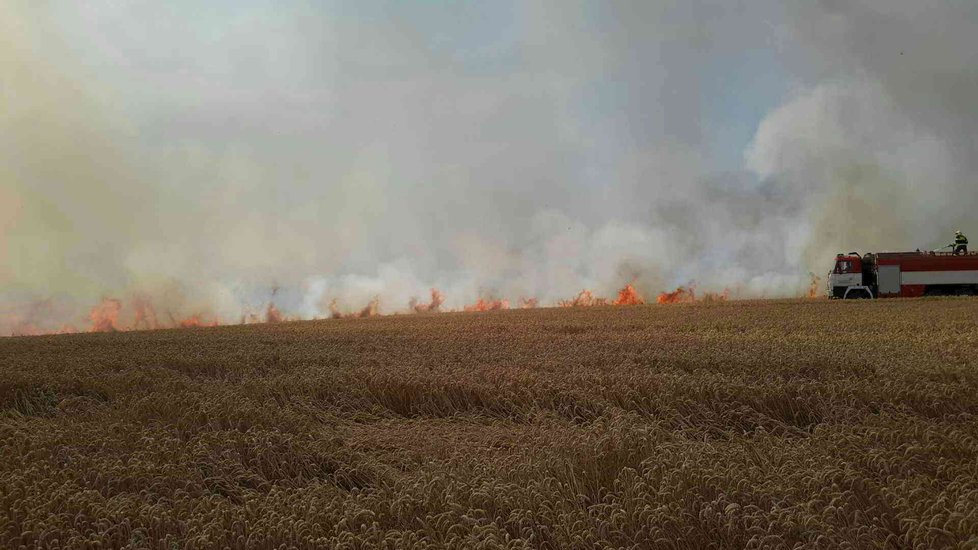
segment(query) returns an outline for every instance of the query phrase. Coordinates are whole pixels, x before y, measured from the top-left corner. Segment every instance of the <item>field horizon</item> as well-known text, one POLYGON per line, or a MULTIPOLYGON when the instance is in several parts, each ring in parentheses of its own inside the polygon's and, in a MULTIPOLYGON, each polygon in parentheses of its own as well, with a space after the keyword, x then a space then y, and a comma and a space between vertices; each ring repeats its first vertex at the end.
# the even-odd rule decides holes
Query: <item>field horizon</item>
POLYGON ((0 546, 58 548, 478 548, 910 548, 971 547, 978 542, 978 303, 969 297, 846 301, 791 299, 616 307, 611 306, 417 314, 201 328, 0 338, 0 546))

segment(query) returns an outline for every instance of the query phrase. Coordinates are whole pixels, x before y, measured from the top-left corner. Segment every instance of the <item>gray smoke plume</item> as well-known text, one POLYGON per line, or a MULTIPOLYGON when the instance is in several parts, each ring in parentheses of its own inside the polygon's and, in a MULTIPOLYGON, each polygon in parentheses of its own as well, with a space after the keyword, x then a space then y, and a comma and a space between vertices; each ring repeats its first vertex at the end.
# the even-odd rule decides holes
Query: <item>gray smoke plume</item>
POLYGON ((798 43, 791 59, 807 70, 799 72, 808 83, 765 118, 746 157, 748 166, 764 179, 772 181, 804 202, 804 222, 810 230, 800 256, 805 263, 824 265, 834 251, 929 249, 949 243, 955 228, 976 232, 973 214, 978 197, 974 183, 978 114, 975 99, 978 88, 978 38, 973 31, 978 20, 978 3, 961 1, 931 3, 862 0, 854 2, 826 1, 794 4, 790 10, 786 34, 798 43))
POLYGON ((741 296, 796 296, 838 251, 940 246, 957 227, 971 232, 974 192, 978 40, 972 31, 978 18, 974 2, 921 3, 902 0, 835 2, 646 1, 417 4, 406 2, 216 2, 42 3, 14 1, 0 6, 0 239, 0 333, 88 325, 87 310, 105 296, 128 303, 150 300, 159 316, 258 319, 272 300, 288 316, 329 316, 328 303, 355 312, 377 297, 382 312, 407 311, 412 298, 426 300, 433 286, 447 297, 443 309, 458 309, 478 299, 536 297, 545 305, 587 289, 606 297, 631 280, 646 297, 694 281, 703 289, 731 288, 741 296))

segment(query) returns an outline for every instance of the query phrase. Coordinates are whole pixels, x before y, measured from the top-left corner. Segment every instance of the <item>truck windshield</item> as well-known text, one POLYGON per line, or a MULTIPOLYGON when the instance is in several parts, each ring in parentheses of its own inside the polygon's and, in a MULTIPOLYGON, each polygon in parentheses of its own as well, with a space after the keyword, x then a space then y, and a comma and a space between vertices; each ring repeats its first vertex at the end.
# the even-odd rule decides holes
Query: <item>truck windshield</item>
POLYGON ((849 273, 853 272, 853 266, 851 261, 841 260, 837 262, 834 273, 839 274, 849 273))

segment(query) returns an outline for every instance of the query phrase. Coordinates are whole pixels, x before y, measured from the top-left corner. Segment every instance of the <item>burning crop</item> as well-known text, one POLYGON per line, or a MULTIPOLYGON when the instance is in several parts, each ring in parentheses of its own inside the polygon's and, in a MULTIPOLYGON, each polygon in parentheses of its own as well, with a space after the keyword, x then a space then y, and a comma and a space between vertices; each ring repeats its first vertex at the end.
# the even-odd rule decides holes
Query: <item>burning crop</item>
POLYGON ((142 294, 138 294, 132 298, 132 304, 135 315, 135 319, 133 323, 133 330, 143 329, 148 330, 155 330, 163 327, 159 320, 153 304, 148 297, 142 294))
POLYGON ((620 290, 616 299, 612 304, 617 306, 622 305, 641 305, 645 303, 644 299, 635 289, 632 284, 628 284, 624 288, 620 290))
POLYGON ((510 309, 508 300, 500 299, 484 299, 480 298, 475 303, 464 306, 464 311, 469 312, 481 312, 510 309))
POLYGON ((808 288, 807 295, 808 298, 816 298, 820 296, 821 284, 822 279, 818 276, 813 273, 810 274, 811 280, 808 288))
POLYGON ((332 299, 329 304, 329 308, 330 314, 332 319, 355 318, 361 318, 372 317, 380 315, 379 304, 380 304, 379 297, 374 297, 361 310, 354 312, 345 312, 340 309, 337 299, 332 299))
POLYGON ((699 302, 703 303, 726 302, 730 298, 731 290, 726 288, 718 292, 704 291, 706 292, 698 292, 694 283, 687 286, 681 286, 670 292, 665 292, 658 294, 656 302, 659 304, 666 304, 689 303, 699 302))
POLYGON ((562 300, 557 303, 561 307, 589 307, 594 306, 607 305, 607 299, 595 297, 590 290, 584 289, 578 293, 575 297, 569 300, 562 300))
POLYGON ((412 298, 409 303, 409 309, 417 313, 434 312, 440 311, 441 307, 445 300, 444 295, 437 289, 433 288, 430 289, 431 299, 429 303, 419 302, 416 298, 412 298))
POLYGON ((274 323, 283 322, 285 319, 280 310, 276 307, 274 303, 269 303, 266 311, 266 315, 265 319, 267 323, 274 323))
MULTIPOLYGON (((109 332, 221 326, 226 323, 205 304, 194 307, 160 307, 147 292, 134 292, 128 300, 111 297, 104 298, 87 313, 88 332, 109 332), (185 313, 177 315, 177 311, 182 309, 185 313)), ((468 312, 483 312, 505 310, 510 308, 531 309, 546 307, 636 306, 646 304, 646 299, 632 282, 622 287, 613 298, 597 295, 589 289, 583 289, 574 297, 545 304, 535 297, 519 297, 512 306, 509 299, 492 296, 483 297, 462 306, 460 310, 468 312)), ((65 312, 55 308, 50 300, 33 303, 19 314, 8 313, 0 316, 0 326, 6 326, 8 334, 20 336, 78 332, 76 325, 65 312)), ((430 288, 430 299, 424 301, 414 298, 408 301, 406 309, 382 312, 379 296, 375 296, 358 309, 348 309, 340 305, 340 299, 336 297, 320 302, 330 318, 363 318, 396 313, 441 313, 459 310, 446 307, 447 296, 437 288, 430 288)), ((655 304, 668 304, 702 302, 719 302, 729 300, 731 293, 728 288, 718 292, 701 292, 691 283, 657 295, 655 304)), ((260 310, 247 310, 234 317, 242 324, 277 323, 303 319, 303 317, 284 311, 276 302, 270 301, 260 310)), ((813 295, 821 279, 813 276, 812 286, 807 293, 813 295)))
MULTIPOLYGON (((213 327, 222 325, 221 320, 203 313, 196 313, 183 317, 178 317, 168 310, 161 316, 148 296, 138 292, 127 302, 118 298, 106 297, 89 310, 87 317, 89 324, 88 332, 117 332, 143 330, 155 330, 171 328, 213 327)), ((13 336, 21 336, 51 334, 68 334, 80 332, 76 325, 69 323, 63 323, 55 328, 43 328, 39 325, 25 322, 14 323, 13 336)), ((274 315, 277 311, 271 306, 270 313, 274 315)), ((52 313, 48 312, 41 317, 50 317, 52 313)))
POLYGON ((193 315, 185 319, 180 320, 175 324, 180 328, 187 328, 212 326, 219 326, 219 324, 216 320, 208 322, 199 314, 197 315, 193 315))
POLYGON ((122 302, 114 298, 105 298, 89 312, 89 319, 91 322, 91 332, 115 332, 119 330, 118 322, 119 316, 122 310, 122 302))
POLYGON ((685 287, 681 286, 673 291, 660 293, 656 300, 658 304, 665 304, 684 303, 695 302, 696 300, 695 288, 693 286, 685 287))

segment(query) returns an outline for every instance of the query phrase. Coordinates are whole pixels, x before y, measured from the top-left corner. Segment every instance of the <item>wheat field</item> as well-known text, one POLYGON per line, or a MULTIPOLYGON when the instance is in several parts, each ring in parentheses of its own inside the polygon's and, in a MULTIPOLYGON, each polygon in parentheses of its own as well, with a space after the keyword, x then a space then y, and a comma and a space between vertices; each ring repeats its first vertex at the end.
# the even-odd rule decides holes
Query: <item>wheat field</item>
POLYGON ((974 298, 835 302, 824 300, 744 301, 658 306, 565 308, 399 316, 176 330, 0 339, 0 547, 7 548, 777 548, 978 548, 978 302, 974 298))

